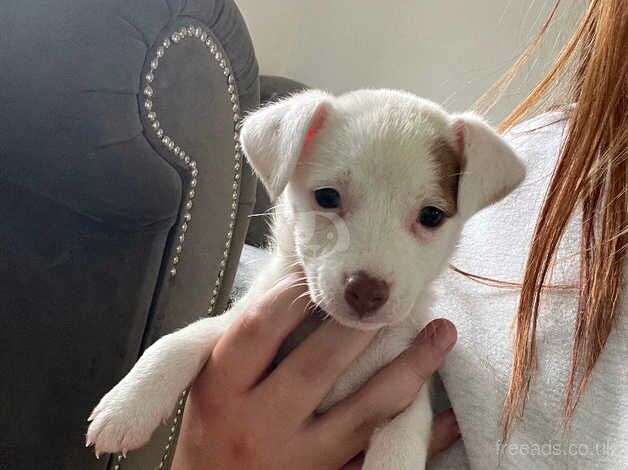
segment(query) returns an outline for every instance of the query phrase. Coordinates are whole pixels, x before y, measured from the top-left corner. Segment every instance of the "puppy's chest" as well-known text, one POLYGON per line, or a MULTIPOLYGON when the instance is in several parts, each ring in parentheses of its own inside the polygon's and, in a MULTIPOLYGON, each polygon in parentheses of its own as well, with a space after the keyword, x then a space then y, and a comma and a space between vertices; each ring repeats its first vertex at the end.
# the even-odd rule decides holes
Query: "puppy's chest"
MULTIPOLYGON (((384 366, 390 362, 408 346, 419 330, 417 323, 409 320, 398 325, 387 327, 381 330, 371 342, 365 351, 356 359, 339 379, 319 407, 319 411, 324 411, 358 389, 372 376, 384 366)), ((275 364, 279 362, 296 347, 324 321, 319 315, 311 315, 284 341, 275 360, 275 364)))

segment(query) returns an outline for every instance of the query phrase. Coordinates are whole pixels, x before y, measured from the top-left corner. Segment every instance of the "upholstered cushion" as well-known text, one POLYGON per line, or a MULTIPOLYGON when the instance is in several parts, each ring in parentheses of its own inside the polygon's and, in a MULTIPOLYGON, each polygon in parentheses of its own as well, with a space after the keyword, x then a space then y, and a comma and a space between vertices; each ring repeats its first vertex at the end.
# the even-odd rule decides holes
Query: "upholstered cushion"
MULTIPOLYGON (((141 350, 159 337, 208 313, 221 313, 226 303, 254 199, 255 181, 236 146, 238 118, 259 103, 258 70, 250 38, 233 0, 6 0, 0 3, 0 270, 0 342, 3 346, 0 423, 6 431, 0 438, 0 468, 41 468, 104 469, 109 463, 83 447, 87 416, 101 395, 129 370, 141 350)), ((165 451, 171 423, 159 431, 150 445, 121 464, 123 469, 156 467, 165 454, 166 466, 173 452, 165 451)))

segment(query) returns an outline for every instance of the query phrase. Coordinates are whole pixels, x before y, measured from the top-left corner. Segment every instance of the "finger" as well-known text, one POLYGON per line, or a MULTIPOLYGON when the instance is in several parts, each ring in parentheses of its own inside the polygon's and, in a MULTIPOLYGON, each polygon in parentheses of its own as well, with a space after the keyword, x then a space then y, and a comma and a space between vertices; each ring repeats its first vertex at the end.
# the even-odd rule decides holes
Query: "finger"
POLYGON ((309 418, 340 376, 357 356, 365 349, 370 341, 377 332, 359 330, 346 327, 333 320, 327 320, 283 360, 271 374, 258 387, 257 392, 262 395, 261 399, 281 404, 281 410, 274 410, 281 419, 289 419, 293 422, 302 422, 309 418))
POLYGON ((453 445, 460 437, 460 433, 455 414, 452 409, 448 409, 435 417, 433 421, 431 441, 428 453, 429 457, 439 453, 453 445))
POLYGON ((394 360, 368 381, 366 385, 351 396, 337 404, 312 423, 314 430, 334 442, 343 442, 345 446, 358 449, 367 444, 371 434, 375 428, 393 417, 407 407, 415 398, 421 386, 430 379, 456 341, 456 330, 452 323, 443 319, 433 321, 423 329, 409 347, 394 360))
POLYGON ((212 359, 207 372, 211 374, 214 381, 220 381, 220 385, 231 393, 235 390, 242 391, 247 390, 256 383, 268 367, 286 336, 304 319, 311 310, 308 305, 311 304, 303 274, 292 274, 279 282, 256 303, 247 307, 246 311, 239 315, 220 340, 212 353, 212 359))

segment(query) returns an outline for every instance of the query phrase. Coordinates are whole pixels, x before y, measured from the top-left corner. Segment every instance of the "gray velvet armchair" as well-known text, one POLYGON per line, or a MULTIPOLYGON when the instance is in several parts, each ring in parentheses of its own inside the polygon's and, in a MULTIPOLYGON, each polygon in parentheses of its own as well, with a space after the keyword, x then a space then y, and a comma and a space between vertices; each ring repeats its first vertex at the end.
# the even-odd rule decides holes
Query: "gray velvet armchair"
MULTIPOLYGON (((237 139, 241 116, 259 104, 259 78, 255 54, 244 22, 233 0, 6 0, 0 3, 0 346, 0 398, 0 469, 145 469, 169 467, 177 432, 177 417, 158 431, 148 446, 123 460, 118 456, 97 460, 84 445, 86 418, 98 399, 128 371, 143 349, 163 335, 204 315, 221 313, 226 305, 255 199, 256 182, 239 149, 237 139)), ((287 83, 270 79, 265 94, 271 96, 287 83)))

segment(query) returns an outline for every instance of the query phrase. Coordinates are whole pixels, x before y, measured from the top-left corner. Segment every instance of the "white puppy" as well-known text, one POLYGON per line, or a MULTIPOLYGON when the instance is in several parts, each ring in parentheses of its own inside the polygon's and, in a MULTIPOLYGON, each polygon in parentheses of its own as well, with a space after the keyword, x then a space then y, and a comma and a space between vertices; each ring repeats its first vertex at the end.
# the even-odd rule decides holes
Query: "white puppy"
MULTIPOLYGON (((205 363, 222 333, 251 303, 290 272, 303 270, 312 300, 333 319, 352 328, 381 329, 365 351, 344 374, 321 405, 323 410, 360 387, 371 376, 403 350, 429 319, 429 283, 441 272, 454 249, 464 222, 477 211, 507 195, 524 177, 524 168, 509 146, 479 118, 470 114, 450 115, 437 105, 405 92, 386 90, 360 90, 337 97, 313 89, 262 108, 247 117, 241 130, 241 143, 249 161, 271 196, 280 199, 275 215, 271 262, 258 276, 248 293, 224 315, 203 319, 163 338, 148 348, 128 375, 102 398, 92 413, 86 441, 95 444, 96 452, 124 452, 145 445, 156 427, 170 416, 182 391, 189 386, 205 363)), ((364 469, 418 469, 425 465, 432 415, 426 386, 422 388, 413 404, 374 434, 365 458, 364 469)))

